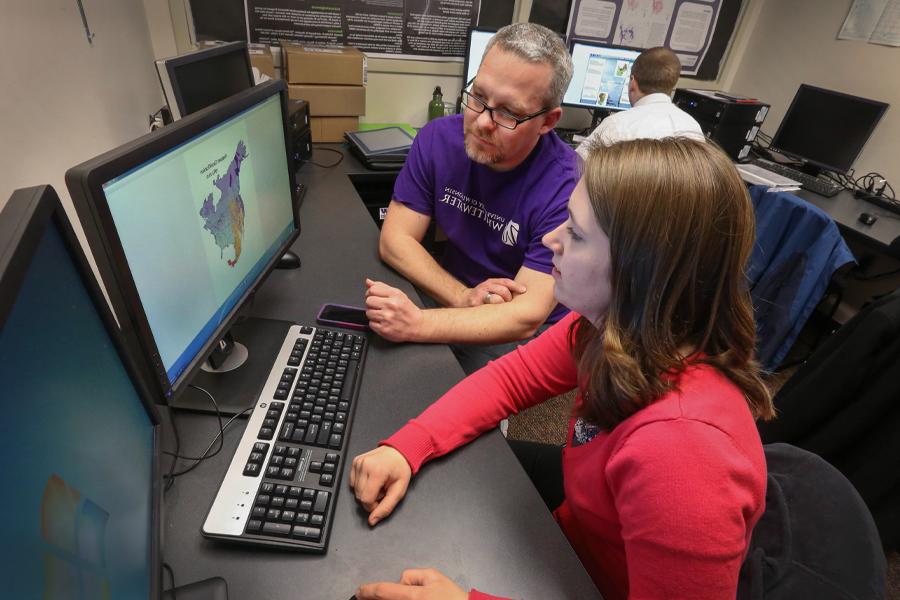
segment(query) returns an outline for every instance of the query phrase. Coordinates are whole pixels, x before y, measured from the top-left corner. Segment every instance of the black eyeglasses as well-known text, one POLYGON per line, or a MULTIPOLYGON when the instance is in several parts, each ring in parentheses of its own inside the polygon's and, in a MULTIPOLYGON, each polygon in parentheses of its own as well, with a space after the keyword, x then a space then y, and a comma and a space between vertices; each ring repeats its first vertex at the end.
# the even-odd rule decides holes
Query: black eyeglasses
POLYGON ((519 125, 537 117, 551 110, 546 108, 534 113, 520 117, 498 108, 491 107, 481 98, 468 91, 474 81, 473 77, 466 85, 461 95, 463 105, 474 112, 480 114, 487 110, 489 113, 493 122, 506 129, 513 130, 519 125))

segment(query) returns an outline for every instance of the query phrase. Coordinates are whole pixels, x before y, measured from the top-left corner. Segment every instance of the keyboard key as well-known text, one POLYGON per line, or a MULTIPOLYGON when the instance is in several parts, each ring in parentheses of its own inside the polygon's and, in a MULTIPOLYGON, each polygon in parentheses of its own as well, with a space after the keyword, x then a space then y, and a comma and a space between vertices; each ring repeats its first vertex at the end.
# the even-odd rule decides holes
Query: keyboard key
POLYGON ((324 516, 320 514, 315 514, 310 517, 310 525, 317 526, 321 527, 324 523, 324 516))
POLYGON ((250 519, 247 523, 246 530, 252 532, 257 532, 261 530, 263 525, 263 521, 259 519, 250 519))
POLYGON ((266 522, 263 526, 263 533, 270 535, 283 536, 288 536, 291 532, 292 526, 289 524, 270 522, 266 522))
POLYGON ((334 477, 330 474, 324 474, 320 476, 320 484, 330 487, 333 485, 334 477))
POLYGON ((244 476, 255 477, 259 475, 261 466, 259 463, 252 462, 248 462, 245 467, 243 473, 244 476))
POLYGON ((315 541, 319 540, 321 536, 321 529, 317 527, 310 527, 298 525, 293 526, 293 537, 300 539, 315 541))
POLYGON ((328 503, 329 497, 329 493, 325 491, 318 491, 313 509, 313 512, 318 513, 325 513, 328 503))

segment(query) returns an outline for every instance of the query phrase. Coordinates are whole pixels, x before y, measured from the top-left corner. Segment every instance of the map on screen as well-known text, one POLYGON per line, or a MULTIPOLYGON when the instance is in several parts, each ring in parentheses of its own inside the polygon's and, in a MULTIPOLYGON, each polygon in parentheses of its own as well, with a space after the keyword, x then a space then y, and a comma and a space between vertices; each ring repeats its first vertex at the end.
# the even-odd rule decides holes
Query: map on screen
POLYGON ((247 151, 245 143, 241 140, 237 145, 233 158, 225 174, 214 180, 214 186, 218 189, 219 197, 218 201, 214 203, 214 192, 210 193, 203 202, 199 215, 205 220, 204 229, 208 230, 212 235, 216 244, 222 252, 220 256, 224 257, 224 251, 229 246, 233 247, 234 258, 226 260, 229 266, 234 267, 240 257, 244 230, 244 222, 245 214, 244 205, 240 192, 240 166, 242 161, 247 158, 247 151))

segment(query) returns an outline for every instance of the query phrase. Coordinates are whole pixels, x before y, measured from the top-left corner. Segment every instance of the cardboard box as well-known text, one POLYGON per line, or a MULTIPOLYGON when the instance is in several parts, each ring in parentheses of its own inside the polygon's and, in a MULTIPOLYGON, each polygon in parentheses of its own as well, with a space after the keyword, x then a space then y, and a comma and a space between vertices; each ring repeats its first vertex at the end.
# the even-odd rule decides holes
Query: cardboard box
POLYGON ((344 132, 349 131, 355 131, 359 129, 359 117, 314 117, 310 118, 310 127, 312 131, 312 142, 344 142, 344 132))
POLYGON ((249 44, 248 49, 251 65, 261 73, 272 79, 277 79, 275 69, 274 58, 268 45, 264 44, 249 44))
POLYGON ((363 53, 353 47, 317 47, 294 43, 282 42, 282 65, 286 65, 286 82, 293 84, 365 85, 366 81, 366 58, 363 53))
POLYGON ((357 116, 365 114, 365 87, 361 86, 337 85, 298 85, 292 84, 288 86, 290 98, 306 100, 309 102, 309 116, 357 116))

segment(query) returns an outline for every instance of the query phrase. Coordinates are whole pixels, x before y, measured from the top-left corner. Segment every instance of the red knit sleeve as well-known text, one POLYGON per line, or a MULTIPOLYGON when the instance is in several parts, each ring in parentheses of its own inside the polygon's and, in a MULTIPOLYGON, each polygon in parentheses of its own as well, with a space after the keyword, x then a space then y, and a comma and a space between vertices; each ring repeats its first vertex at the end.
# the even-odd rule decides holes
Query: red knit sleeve
POLYGON ((764 501, 765 486, 752 462, 737 447, 730 436, 715 426, 686 417, 652 422, 633 431, 609 460, 606 474, 619 516, 627 563, 630 599, 694 598, 734 600, 738 576, 754 520, 764 501))
POLYGON ((494 428, 503 418, 574 388, 577 383, 577 368, 569 349, 568 334, 570 324, 579 316, 571 312, 537 338, 489 364, 456 385, 420 415, 382 443, 394 447, 405 456, 415 474, 426 461, 444 454, 470 441, 486 430, 494 428))
POLYGON ((479 591, 473 588, 470 592, 468 596, 468 600, 509 600, 505 598, 497 596, 490 595, 479 591))

